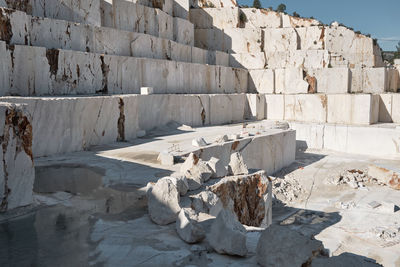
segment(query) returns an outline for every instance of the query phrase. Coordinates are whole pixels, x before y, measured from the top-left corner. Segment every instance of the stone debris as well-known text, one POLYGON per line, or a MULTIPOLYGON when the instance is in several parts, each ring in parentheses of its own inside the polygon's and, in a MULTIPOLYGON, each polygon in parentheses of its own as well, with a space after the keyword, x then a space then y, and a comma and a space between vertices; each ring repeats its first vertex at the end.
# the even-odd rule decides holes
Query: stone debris
POLYGON ((207 236, 207 239, 211 247, 217 252, 221 254, 235 255, 240 256, 244 256, 247 254, 246 239, 246 230, 242 224, 237 220, 235 215, 230 211, 223 209, 218 215, 211 227, 211 230, 207 236))
POLYGON ((189 189, 189 185, 188 184, 187 179, 183 174, 176 172, 175 172, 171 174, 171 179, 176 182, 177 189, 181 196, 185 196, 189 189))
POLYGON ((321 253, 323 249, 322 242, 303 235, 285 226, 272 225, 263 231, 258 242, 256 255, 257 263, 263 266, 308 266, 312 259, 321 253))
POLYGON ((272 185, 264 171, 262 171, 252 174, 239 176, 227 177, 214 185, 210 186, 210 190, 216 194, 221 201, 224 208, 234 213, 242 224, 250 226, 261 226, 266 227, 271 224, 272 214, 272 185))
POLYGON ((180 170, 182 174, 184 174, 187 179, 188 184, 189 186, 189 190, 195 190, 201 187, 202 184, 207 181, 211 178, 213 172, 209 166, 208 167, 207 163, 198 158, 194 153, 191 153, 182 165, 180 170))
POLYGON ((223 207, 222 203, 218 196, 212 192, 208 190, 204 191, 201 192, 201 193, 194 195, 190 197, 192 201, 191 207, 197 212, 200 213, 200 212, 212 215, 213 216, 217 216, 222 209, 223 207))
POLYGON ((200 138, 193 139, 192 142, 192 146, 197 147, 203 147, 208 145, 206 141, 205 142, 204 138, 200 137, 200 138))
POLYGON ((290 203, 295 201, 304 196, 305 192, 305 191, 297 180, 293 179, 288 175, 283 178, 282 180, 281 178, 272 179, 272 191, 275 198, 274 202, 281 201, 279 202, 286 203, 290 203))
POLYGON ((375 165, 369 165, 368 170, 368 175, 377 181, 378 183, 387 185, 394 189, 399 190, 400 190, 400 169, 398 170, 383 167, 375 165))
POLYGON ((336 207, 341 209, 348 210, 356 207, 356 206, 355 202, 351 201, 347 202, 337 202, 335 205, 336 207))
POLYGON ((149 215, 152 221, 160 225, 166 225, 175 222, 179 211, 181 210, 179 203, 179 193, 176 184, 176 180, 169 177, 159 179, 153 187, 149 189, 147 193, 148 205, 148 209, 149 215))
POLYGON ((162 163, 160 164, 166 166, 170 166, 174 165, 174 156, 166 151, 163 151, 159 153, 157 160, 162 163))
POLYGON ((381 227, 377 227, 370 230, 370 232, 376 236, 379 240, 384 241, 392 241, 397 239, 400 238, 400 226, 396 225, 391 225, 393 226, 381 227))
POLYGON ((141 95, 152 95, 154 93, 154 89, 151 87, 141 87, 140 91, 141 93, 141 95))
POLYGON ((211 178, 221 178, 227 176, 228 172, 228 168, 225 165, 223 161, 217 158, 213 157, 207 162, 207 163, 210 168, 211 168, 213 172, 211 178))
POLYGON ((353 169, 354 170, 347 170, 343 171, 340 175, 330 178, 330 182, 336 185, 346 184, 352 188, 354 189, 363 188, 365 187, 365 183, 371 182, 370 181, 370 179, 365 171, 353 169))
POLYGON ((214 142, 219 143, 223 143, 228 141, 229 139, 227 135, 220 135, 216 137, 214 141, 214 142))
POLYGON ((230 157, 229 168, 229 173, 232 175, 239 175, 248 174, 249 172, 247 166, 244 162, 244 160, 242 156, 239 152, 234 152, 236 153, 232 153, 230 157))
POLYGON ((191 209, 182 208, 178 216, 176 223, 176 229, 178 234, 181 239, 190 244, 195 243, 202 241, 205 237, 205 233, 204 229, 200 226, 195 218, 196 218, 196 216, 195 212, 191 209))

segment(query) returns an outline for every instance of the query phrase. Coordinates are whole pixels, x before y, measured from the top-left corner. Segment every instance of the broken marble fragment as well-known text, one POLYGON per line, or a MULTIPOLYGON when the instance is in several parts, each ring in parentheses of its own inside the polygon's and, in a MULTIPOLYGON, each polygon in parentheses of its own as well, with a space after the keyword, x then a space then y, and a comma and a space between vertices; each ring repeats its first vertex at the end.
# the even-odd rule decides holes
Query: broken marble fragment
POLYGON ((151 220, 157 224, 162 225, 166 225, 172 223, 176 221, 177 215, 180 210, 179 199, 179 194, 176 183, 172 177, 166 177, 159 180, 153 187, 149 189, 147 193, 148 205, 148 210, 151 220))
POLYGON ((200 138, 193 139, 192 141, 192 145, 195 147, 202 147, 207 146, 207 142, 203 139, 205 138, 200 137, 200 138))
POLYGON ((196 212, 200 212, 212 215, 213 216, 217 216, 221 210, 222 208, 222 203, 218 197, 217 195, 212 192, 207 190, 208 191, 202 191, 201 193, 191 196, 192 202, 191 206, 196 212))
POLYGON ((180 170, 182 174, 184 174, 187 179, 187 181, 189 186, 189 190, 195 190, 201 187, 202 184, 210 179, 212 174, 212 170, 210 168, 207 164, 207 163, 198 158, 195 154, 191 153, 182 165, 180 170))
POLYGON ((235 175, 249 174, 248 169, 241 154, 238 152, 234 152, 236 153, 231 154, 229 166, 229 170, 230 174, 235 175))
POLYGON ((196 215, 194 211, 192 209, 184 208, 180 210, 176 223, 176 229, 179 236, 182 240, 188 243, 195 243, 199 242, 205 238, 205 232, 203 228, 199 225, 196 219, 196 215))
POLYGON ((235 214, 228 210, 221 210, 211 227, 211 232, 207 235, 207 239, 212 248, 217 252, 221 254, 235 255, 240 256, 244 256, 247 254, 246 239, 246 230, 242 224, 237 220, 235 214))
POLYGON ((163 151, 159 153, 157 160, 162 163, 160 164, 166 166, 170 166, 174 165, 174 156, 166 151, 163 151))
POLYGON ((176 184, 178 191, 182 197, 183 196, 187 193, 188 189, 189 191, 189 186, 186 178, 183 174, 176 172, 175 172, 171 174, 171 177, 175 179, 176 180, 176 184))
POLYGON ((207 162, 207 163, 213 172, 211 178, 221 178, 227 176, 228 172, 228 168, 225 165, 223 161, 217 158, 213 157, 207 162))

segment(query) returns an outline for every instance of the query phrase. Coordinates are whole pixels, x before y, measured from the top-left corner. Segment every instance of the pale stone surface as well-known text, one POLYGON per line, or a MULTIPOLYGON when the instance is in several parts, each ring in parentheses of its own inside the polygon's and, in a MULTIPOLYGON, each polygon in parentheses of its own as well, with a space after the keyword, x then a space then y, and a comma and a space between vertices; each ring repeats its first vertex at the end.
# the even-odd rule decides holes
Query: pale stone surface
POLYGON ((392 103, 393 99, 393 95, 391 94, 380 94, 379 97, 379 116, 378 121, 380 122, 384 122, 391 123, 393 122, 392 115, 392 110, 393 106, 392 103))
MULTIPOLYGON (((208 56, 208 51, 200 48, 195 47, 191 47, 191 56, 192 60, 191 61, 192 63, 203 64, 207 64, 208 56)), ((214 63, 213 65, 215 65, 214 63)))
POLYGON ((315 77, 317 84, 316 92, 320 93, 331 94, 338 94, 342 93, 344 94, 349 92, 351 80, 351 74, 349 68, 327 68, 323 69, 316 69, 308 72, 309 76, 315 77))
POLYGON ((284 69, 275 69, 275 93, 280 94, 304 94, 308 93, 309 89, 309 85, 304 79, 304 72, 302 68, 288 68, 284 69))
POLYGON ((256 94, 247 94, 247 117, 248 119, 261 120, 265 118, 265 102, 264 95, 256 94))
POLYGON ((207 146, 207 142, 203 139, 205 138, 200 137, 199 138, 193 139, 192 142, 192 146, 196 147, 200 147, 207 146))
POLYGON ((209 214, 212 216, 217 216, 221 210, 223 206, 221 201, 216 194, 215 194, 211 191, 207 190, 199 193, 190 197, 192 202, 191 206, 192 206, 194 210, 198 213, 200 213, 200 212, 209 214))
POLYGON ((285 96, 284 95, 266 94, 265 97, 266 102, 265 105, 265 118, 269 120, 284 120, 285 105, 284 100, 285 96))
POLYGON ((247 22, 245 23, 245 27, 248 28, 280 28, 282 27, 282 23, 281 14, 277 12, 263 9, 249 8, 241 8, 241 12, 243 12, 247 18, 247 22))
MULTIPOLYGON (((173 14, 173 4, 174 0, 162 0, 164 1, 157 0, 153 1, 143 0, 112 0, 114 3, 118 1, 125 1, 137 4, 159 9, 172 16, 173 14)), ((106 0, 109 1, 111 0, 106 0)))
POLYGON ((363 93, 384 93, 387 85, 387 72, 385 68, 366 68, 364 69, 363 70, 363 93))
POLYGON ((141 87, 141 95, 149 95, 153 94, 154 90, 152 87, 141 87))
POLYGON ((211 228, 211 232, 207 235, 207 239, 212 248, 218 252, 218 253, 225 254, 243 256, 247 255, 246 238, 246 231, 244 227, 239 223, 232 212, 226 210, 222 210, 218 215, 216 219, 213 223, 211 228))
POLYGON ((222 202, 223 208, 231 211, 236 215, 240 223, 250 226, 257 226, 268 227, 272 222, 272 185, 266 175, 265 171, 260 171, 260 172, 239 176, 227 177, 210 187, 210 190, 216 194, 222 202))
POLYGON ((262 266, 300 266, 317 255, 323 250, 323 246, 322 242, 303 235, 296 231, 280 225, 273 225, 262 232, 257 247, 257 262, 262 266))
POLYGON ((279 68, 295 68, 314 69, 325 68, 329 66, 330 58, 330 53, 326 50, 295 50, 291 51, 269 52, 266 52, 266 57, 268 68, 276 69, 279 68))
POLYGON ((333 94, 331 95, 327 95, 327 107, 328 105, 327 122, 330 123, 357 124, 367 124, 367 125, 375 123, 378 121, 379 113, 379 95, 359 94, 333 94))
POLYGON ((264 51, 267 53, 281 52, 295 50, 299 49, 298 39, 298 35, 295 29, 289 28, 279 28, 275 29, 263 29, 264 35, 264 51))
POLYGON ((173 40, 181 44, 193 46, 194 44, 194 27, 192 23, 184 19, 175 17, 173 19, 173 40))
POLYGON ((215 52, 215 65, 228 66, 229 66, 229 63, 230 55, 227 53, 219 51, 212 51, 213 55, 215 52))
POLYGON ((228 141, 228 136, 226 135, 220 135, 216 137, 214 141, 215 142, 219 143, 223 143, 227 141, 228 141))
POLYGON ((285 95, 285 110, 284 114, 285 116, 285 120, 293 121, 314 122, 326 122, 327 116, 327 96, 322 94, 301 94, 297 95, 285 95))
POLYGON ((189 187, 189 190, 195 190, 199 188, 206 181, 210 179, 212 175, 212 171, 209 166, 205 162, 198 158, 195 154, 191 153, 182 165, 180 169, 180 172, 186 176, 189 187))
POLYGON ((308 27, 317 26, 321 24, 318 20, 308 18, 294 17, 287 14, 282 14, 282 27, 287 28, 287 27, 291 28, 304 27, 308 27))
POLYGON ((249 70, 248 87, 248 91, 254 93, 260 93, 271 94, 275 93, 275 74, 274 70, 270 69, 263 69, 261 70, 249 70))
POLYGON ((317 149, 323 149, 324 147, 324 128, 325 130, 324 124, 312 123, 290 123, 290 128, 296 131, 296 139, 298 143, 296 147, 304 149, 310 148, 317 149))
POLYGON ((261 35, 261 29, 254 29, 234 28, 224 29, 223 35, 224 39, 224 45, 226 49, 225 51, 229 53, 256 53, 261 52, 261 42, 262 44, 261 35))
POLYGON ((385 166, 370 164, 368 168, 368 174, 371 178, 375 179, 380 183, 384 184, 394 189, 399 190, 400 190, 400 169, 396 169, 385 166))
POLYGON ((325 28, 325 49, 326 49, 332 52, 343 53, 357 53, 374 54, 374 47, 372 38, 367 37, 363 35, 355 33, 355 32, 342 26, 337 27, 329 27, 325 28))
POLYGON ((234 152, 236 153, 232 153, 230 157, 229 168, 229 173, 233 175, 238 175, 247 174, 249 173, 248 168, 245 163, 243 157, 240 152, 234 152))
POLYGON ((183 208, 180 212, 177 219, 176 224, 177 233, 181 239, 190 244, 199 242, 205 238, 205 232, 202 228, 193 217, 196 217, 196 215, 192 209, 183 208))
POLYGON ((314 26, 312 27, 303 27, 297 28, 295 29, 298 34, 300 41, 300 49, 305 50, 309 50, 324 49, 325 36, 325 30, 324 26, 314 26))
POLYGON ((171 178, 167 177, 159 180, 152 188, 147 194, 148 204, 148 209, 149 215, 152 221, 160 225, 164 225, 172 223, 176 221, 178 213, 181 209, 179 205, 179 193, 177 189, 176 185, 171 178))
MULTIPOLYGON (((222 160, 218 159, 219 158, 212 157, 207 163, 210 168, 211 168, 213 172, 211 178, 221 178, 227 176, 228 172, 228 168, 227 167, 222 160)), ((227 137, 226 135, 226 140, 224 141, 227 141, 227 137)))
POLYGON ((31 116, 27 111, 23 105, 18 105, 6 103, 0 103, 0 130, 2 138, 1 141, 0 152, 2 163, 0 169, 0 212, 4 212, 16 208, 29 205, 33 203, 33 186, 35 174, 32 151, 32 133, 31 116))
POLYGON ((263 52, 260 52, 256 53, 238 53, 230 54, 229 62, 231 67, 239 68, 252 69, 264 69, 264 68, 266 64, 265 57, 263 52))
POLYGON ((392 111, 391 115, 393 122, 398 123, 400 123, 400 94, 392 94, 392 111))
POLYGON ((174 156, 166 151, 161 151, 163 152, 160 152, 157 159, 160 161, 161 165, 170 166, 174 165, 174 156))
POLYGON ((235 7, 226 7, 222 8, 208 8, 194 9, 190 9, 190 21, 194 24, 196 29, 212 29, 212 28, 221 30, 229 28, 234 28, 238 26, 239 22, 239 8, 235 7))
POLYGON ((189 188, 189 186, 186 177, 182 174, 178 172, 175 172, 170 175, 174 183, 176 182, 177 189, 180 195, 183 196, 188 192, 189 188))
POLYGON ((353 93, 362 93, 363 91, 363 83, 364 69, 360 68, 352 68, 351 70, 350 68, 351 76, 351 85, 350 92, 353 93))
POLYGON ((237 4, 235 0, 190 0, 190 6, 194 8, 204 8, 213 7, 217 8, 228 7, 237 7, 237 4))
POLYGON ((228 123, 238 122, 244 119, 246 100, 246 95, 211 95, 210 102, 210 123, 215 125, 219 124, 228 123))
POLYGON ((189 20, 190 1, 191 0, 174 0, 173 3, 173 15, 174 17, 178 17, 187 20, 189 20))
POLYGON ((396 69, 387 69, 387 80, 388 78, 387 84, 386 91, 391 92, 397 92, 400 87, 400 72, 396 69))

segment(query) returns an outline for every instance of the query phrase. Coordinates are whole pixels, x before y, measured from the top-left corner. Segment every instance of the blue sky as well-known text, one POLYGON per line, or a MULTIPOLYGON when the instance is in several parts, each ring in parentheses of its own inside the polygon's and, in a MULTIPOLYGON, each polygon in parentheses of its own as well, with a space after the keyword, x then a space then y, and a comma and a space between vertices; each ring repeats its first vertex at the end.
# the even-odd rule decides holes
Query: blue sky
MULTIPOLYGON (((349 27, 354 28, 355 31, 360 31, 365 34, 370 33, 373 38, 377 38, 380 45, 383 50, 388 51, 394 50, 400 39, 400 0, 260 0, 263 7, 267 8, 271 6, 275 9, 280 3, 284 3, 287 8, 286 12, 292 14, 294 10, 302 16, 308 17, 312 16, 326 24, 337 21, 349 27)), ((252 6, 253 0, 237 0, 239 4, 252 6)))

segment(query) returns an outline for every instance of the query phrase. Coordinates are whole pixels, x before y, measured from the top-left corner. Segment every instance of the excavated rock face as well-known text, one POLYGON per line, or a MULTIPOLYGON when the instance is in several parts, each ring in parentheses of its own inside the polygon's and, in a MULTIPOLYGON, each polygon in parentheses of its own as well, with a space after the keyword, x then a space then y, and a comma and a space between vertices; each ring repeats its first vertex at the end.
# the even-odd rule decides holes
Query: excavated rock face
POLYGON ((215 185, 211 186, 210 190, 216 194, 220 199, 224 207, 224 208, 231 209, 237 216, 239 221, 243 224, 250 226, 261 226, 263 222, 268 222, 268 213, 271 203, 271 183, 266 176, 264 170, 256 173, 248 175, 228 177, 223 179, 215 185))

